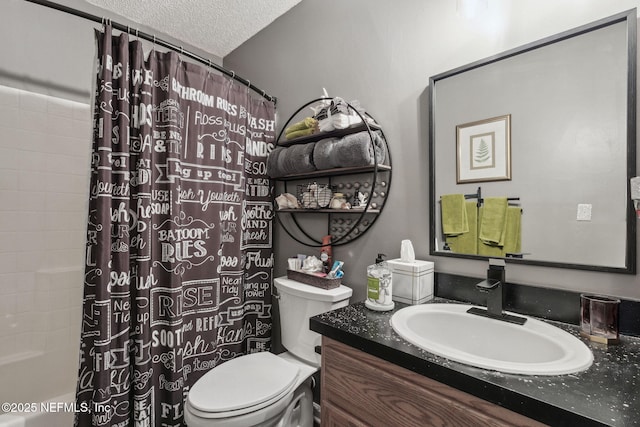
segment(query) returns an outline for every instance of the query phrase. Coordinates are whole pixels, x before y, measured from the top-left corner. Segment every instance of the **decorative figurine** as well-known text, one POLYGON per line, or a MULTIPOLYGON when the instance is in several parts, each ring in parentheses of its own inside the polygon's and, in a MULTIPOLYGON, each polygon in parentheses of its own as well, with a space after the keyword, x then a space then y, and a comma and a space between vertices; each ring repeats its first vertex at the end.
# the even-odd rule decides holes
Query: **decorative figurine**
POLYGON ((367 205, 367 196, 365 193, 358 191, 356 193, 356 198, 358 201, 358 207, 363 208, 365 208, 367 205))

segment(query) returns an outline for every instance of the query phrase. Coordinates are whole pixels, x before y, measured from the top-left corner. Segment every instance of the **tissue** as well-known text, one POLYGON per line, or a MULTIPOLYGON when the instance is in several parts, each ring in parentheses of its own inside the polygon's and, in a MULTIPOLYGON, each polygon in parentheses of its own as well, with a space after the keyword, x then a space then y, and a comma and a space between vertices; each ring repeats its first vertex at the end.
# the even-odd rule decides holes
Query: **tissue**
POLYGON ((415 254, 413 246, 411 241, 407 239, 401 241, 401 261, 406 262, 414 262, 415 260, 415 254))

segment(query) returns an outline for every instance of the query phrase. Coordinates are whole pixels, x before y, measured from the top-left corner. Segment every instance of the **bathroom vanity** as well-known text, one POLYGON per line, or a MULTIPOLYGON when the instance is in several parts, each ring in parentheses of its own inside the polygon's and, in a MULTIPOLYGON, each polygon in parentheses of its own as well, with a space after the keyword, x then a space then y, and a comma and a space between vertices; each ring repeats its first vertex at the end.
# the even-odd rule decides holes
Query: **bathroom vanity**
POLYGON ((378 424, 386 426, 406 426, 445 425, 449 423, 458 426, 480 425, 485 426, 543 426, 541 423, 429 378, 324 336, 322 341, 323 355, 322 390, 322 426, 335 427, 350 425, 361 426, 378 424))
MULTIPOLYGON (((624 336, 620 345, 607 347, 599 344, 587 343, 594 355, 594 363, 588 370, 576 374, 553 376, 529 376, 508 374, 480 369, 451 361, 422 350, 399 337, 392 328, 389 321, 394 312, 407 306, 398 302, 392 312, 374 312, 366 309, 361 302, 313 317, 310 322, 311 329, 323 335, 322 360, 322 426, 417 426, 440 425, 481 426, 538 425, 579 426, 602 425, 627 426, 640 425, 640 338, 624 336)), ((552 321, 554 325, 578 337, 579 327, 552 321)), ((434 302, 452 302, 437 297, 434 302)))

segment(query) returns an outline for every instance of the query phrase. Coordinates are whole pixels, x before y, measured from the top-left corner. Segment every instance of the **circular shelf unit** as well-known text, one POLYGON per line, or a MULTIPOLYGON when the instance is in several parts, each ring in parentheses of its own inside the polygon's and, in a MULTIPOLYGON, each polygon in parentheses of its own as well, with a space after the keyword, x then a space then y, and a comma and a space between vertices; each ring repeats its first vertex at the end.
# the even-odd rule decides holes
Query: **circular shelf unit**
POLYGON ((339 138, 354 133, 367 131, 373 145, 373 132, 378 130, 384 144, 385 156, 384 161, 379 162, 374 149, 374 164, 369 166, 350 167, 320 170, 274 178, 275 186, 274 195, 289 193, 299 196, 297 188, 309 184, 325 185, 344 195, 349 200, 355 200, 356 191, 367 194, 366 201, 363 205, 349 209, 337 209, 328 207, 301 209, 276 209, 276 217, 285 232, 297 242, 310 247, 322 247, 322 237, 330 234, 332 246, 339 246, 355 241, 369 230, 383 210, 390 189, 392 173, 391 157, 386 138, 380 126, 371 123, 350 104, 347 104, 350 110, 355 112, 361 118, 362 122, 349 128, 317 133, 290 140, 282 140, 283 133, 289 124, 303 109, 323 101, 330 101, 330 98, 319 98, 308 102, 299 108, 284 125, 278 137, 278 146, 286 147, 296 144, 305 144, 327 138, 339 138), (320 231, 318 216, 324 216, 326 220, 326 231, 320 231))

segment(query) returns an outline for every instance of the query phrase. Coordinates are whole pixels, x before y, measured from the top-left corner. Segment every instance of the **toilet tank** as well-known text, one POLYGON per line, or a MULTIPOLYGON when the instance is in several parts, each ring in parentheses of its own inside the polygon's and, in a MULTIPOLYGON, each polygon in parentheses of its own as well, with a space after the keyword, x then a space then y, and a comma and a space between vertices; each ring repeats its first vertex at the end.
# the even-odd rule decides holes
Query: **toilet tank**
POLYGON ((329 290, 316 287, 283 277, 274 279, 274 284, 278 291, 279 299, 280 325, 282 344, 291 354, 317 367, 320 367, 320 355, 315 352, 315 347, 320 345, 321 336, 309 329, 309 319, 316 315, 342 307, 347 306, 352 293, 352 289, 343 285, 329 290))

